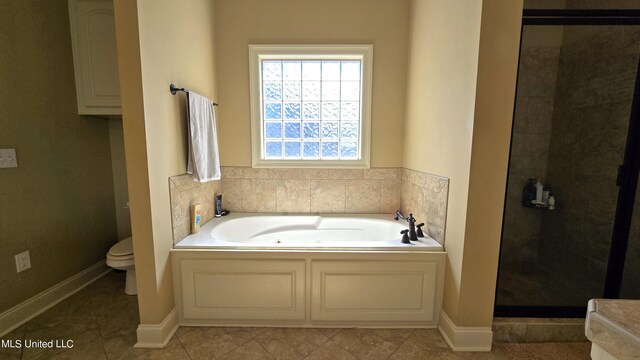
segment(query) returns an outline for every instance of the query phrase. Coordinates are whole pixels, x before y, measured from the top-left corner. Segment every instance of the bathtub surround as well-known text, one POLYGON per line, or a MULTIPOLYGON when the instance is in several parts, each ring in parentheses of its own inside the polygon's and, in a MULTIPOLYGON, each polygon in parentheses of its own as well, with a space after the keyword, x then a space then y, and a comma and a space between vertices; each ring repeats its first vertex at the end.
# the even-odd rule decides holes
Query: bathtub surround
POLYGON ((448 192, 448 179, 430 174, 401 168, 343 169, 256 169, 245 167, 222 167, 222 180, 203 184, 195 183, 190 175, 180 175, 169 178, 170 186, 174 244, 189 235, 189 204, 199 203, 203 204, 204 224, 214 216, 214 196, 220 192, 223 196, 223 208, 235 212, 246 213, 250 212, 271 213, 343 213, 390 214, 401 208, 404 214, 413 212, 418 221, 427 223, 427 233, 443 245, 448 192))
POLYGON ((3 148, 16 148, 19 167, 0 170, 0 314, 17 305, 29 306, 28 299, 42 298, 50 288, 65 281, 104 260, 106 252, 117 239, 108 120, 77 115, 77 109, 67 0, 47 1, 3 1, 0 16, 0 48, 5 49, 0 57, 0 108, 0 142, 3 148), (16 274, 14 255, 29 250, 32 268, 16 274))
POLYGON ((401 207, 403 215, 407 215, 412 212, 418 223, 423 222, 426 224, 426 233, 441 244, 444 244, 448 195, 449 179, 424 172, 407 169, 402 169, 402 182, 401 207))
POLYGON ((177 244, 172 250, 173 273, 177 314, 181 325, 219 326, 346 327, 435 327, 439 321, 446 254, 439 243, 427 237, 411 245, 402 244, 397 238, 404 225, 388 215, 328 216, 242 214, 233 213, 226 217, 207 223, 198 234, 192 235, 177 244))
MULTIPOLYGON (((169 178, 173 236, 174 239, 182 239, 190 234, 190 206, 194 204, 201 204, 202 218, 201 226, 205 224, 214 217, 215 211, 214 196, 220 192, 221 185, 221 181, 213 181, 202 183, 194 181, 192 175, 185 174, 169 178)), ((223 197, 223 206, 224 204, 224 195, 223 197)))

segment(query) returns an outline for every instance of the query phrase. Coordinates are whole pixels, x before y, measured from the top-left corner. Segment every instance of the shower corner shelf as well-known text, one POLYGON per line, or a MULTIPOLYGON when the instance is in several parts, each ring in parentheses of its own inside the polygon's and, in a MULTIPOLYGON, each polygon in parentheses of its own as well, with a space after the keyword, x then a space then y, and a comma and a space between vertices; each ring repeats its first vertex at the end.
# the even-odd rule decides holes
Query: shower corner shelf
POLYGON ((549 206, 546 204, 534 204, 528 205, 522 204, 523 207, 534 209, 546 210, 553 211, 557 210, 560 206, 558 203, 556 203, 554 209, 549 209, 549 206))

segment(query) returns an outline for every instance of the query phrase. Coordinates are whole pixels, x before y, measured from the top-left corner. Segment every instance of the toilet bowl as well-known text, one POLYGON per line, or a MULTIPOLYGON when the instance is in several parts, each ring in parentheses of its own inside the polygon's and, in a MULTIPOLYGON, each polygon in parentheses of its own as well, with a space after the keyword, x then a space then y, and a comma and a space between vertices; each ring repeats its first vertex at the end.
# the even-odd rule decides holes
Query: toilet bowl
POLYGON ((125 293, 129 295, 137 295, 137 288, 135 276, 134 256, 133 253, 132 238, 129 237, 113 245, 110 249, 106 257, 106 265, 107 265, 115 269, 126 271, 125 293))

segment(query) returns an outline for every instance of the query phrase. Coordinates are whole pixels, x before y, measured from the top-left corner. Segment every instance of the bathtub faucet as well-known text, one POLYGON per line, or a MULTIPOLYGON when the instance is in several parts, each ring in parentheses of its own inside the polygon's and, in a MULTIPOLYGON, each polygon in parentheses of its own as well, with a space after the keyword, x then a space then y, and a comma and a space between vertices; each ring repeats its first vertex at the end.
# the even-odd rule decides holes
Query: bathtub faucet
POLYGON ((401 219, 406 220, 409 224, 409 239, 412 241, 417 241, 418 239, 417 233, 416 230, 416 219, 414 218, 412 213, 410 213, 408 217, 406 217, 402 216, 401 212, 398 210, 394 219, 397 220, 401 219))

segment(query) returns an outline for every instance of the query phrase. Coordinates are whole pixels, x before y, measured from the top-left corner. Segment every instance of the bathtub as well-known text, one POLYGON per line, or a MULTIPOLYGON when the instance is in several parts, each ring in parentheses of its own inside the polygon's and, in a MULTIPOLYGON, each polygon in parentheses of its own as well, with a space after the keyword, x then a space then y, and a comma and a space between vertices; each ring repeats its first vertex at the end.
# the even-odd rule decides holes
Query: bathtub
POLYGON ((175 245, 176 249, 227 249, 300 250, 309 249, 366 251, 371 250, 408 251, 418 250, 429 251, 443 251, 442 246, 433 239, 427 236, 409 244, 402 244, 400 231, 409 228, 405 220, 396 221, 392 220, 392 215, 319 215, 312 216, 300 215, 235 214, 210 221, 201 228, 200 232, 189 236, 175 245))
POLYGON ((392 220, 393 215, 307 215, 231 214, 225 217, 214 219, 202 227, 199 233, 191 235, 176 244, 171 252, 176 308, 180 324, 187 326, 276 326, 299 327, 434 327, 438 326, 441 307, 446 253, 441 245, 429 237, 407 244, 402 244, 400 231, 407 228, 407 222, 392 220))

